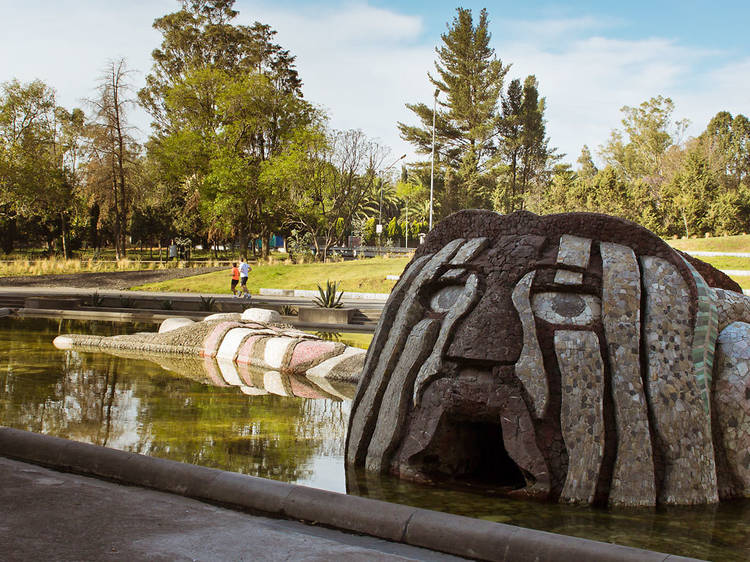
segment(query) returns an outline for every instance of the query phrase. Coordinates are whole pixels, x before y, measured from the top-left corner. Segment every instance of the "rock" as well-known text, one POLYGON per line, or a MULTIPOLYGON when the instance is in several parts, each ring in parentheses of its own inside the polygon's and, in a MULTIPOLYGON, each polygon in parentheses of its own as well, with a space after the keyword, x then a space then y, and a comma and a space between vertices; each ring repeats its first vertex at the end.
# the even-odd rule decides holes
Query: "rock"
POLYGON ((219 320, 226 321, 240 321, 241 317, 241 313, 214 313, 203 318, 203 322, 210 321, 215 321, 219 320))
POLYGON ((159 328, 158 333, 165 333, 187 325, 193 324, 194 322, 192 319, 184 317, 172 317, 164 320, 161 324, 159 328))
POLYGON ((258 322, 266 324, 276 324, 282 322, 281 316, 277 311, 259 308, 249 308, 244 311, 241 316, 241 320, 244 322, 258 322))

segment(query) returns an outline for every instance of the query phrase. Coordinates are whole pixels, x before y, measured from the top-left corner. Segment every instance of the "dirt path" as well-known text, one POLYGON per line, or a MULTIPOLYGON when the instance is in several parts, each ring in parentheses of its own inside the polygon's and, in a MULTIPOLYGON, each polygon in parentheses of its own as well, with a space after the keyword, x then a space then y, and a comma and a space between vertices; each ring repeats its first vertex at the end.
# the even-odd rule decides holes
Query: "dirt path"
POLYGON ((0 277, 0 286, 13 287, 61 287, 95 289, 110 289, 123 290, 131 287, 153 282, 189 277, 228 268, 224 267, 201 267, 195 268, 131 271, 96 273, 83 273, 31 276, 0 277))

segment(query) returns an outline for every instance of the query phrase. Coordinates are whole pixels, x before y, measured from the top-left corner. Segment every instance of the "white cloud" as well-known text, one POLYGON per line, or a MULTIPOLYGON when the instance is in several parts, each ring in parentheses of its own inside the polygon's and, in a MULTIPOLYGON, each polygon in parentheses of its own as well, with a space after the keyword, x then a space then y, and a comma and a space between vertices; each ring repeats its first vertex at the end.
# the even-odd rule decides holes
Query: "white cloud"
MULTIPOLYGON (((594 151, 620 123, 622 105, 636 105, 656 95, 671 96, 676 104, 676 118, 687 117, 694 123, 690 134, 698 134, 718 110, 748 113, 746 93, 750 84, 750 59, 732 60, 724 53, 695 48, 663 37, 628 40, 612 38, 622 22, 592 17, 545 17, 534 20, 491 20, 492 42, 500 59, 513 64, 510 76, 522 78, 531 73, 539 78, 541 94, 547 98, 548 133, 552 142, 574 162, 585 143, 594 151)), ((405 103, 431 100, 432 89, 425 75, 434 68, 435 51, 444 27, 429 31, 422 18, 360 2, 289 7, 277 2, 237 0, 241 24, 262 21, 278 31, 277 41, 296 56, 306 98, 329 109, 336 128, 359 128, 392 148, 394 156, 407 152, 412 158, 414 149, 399 139, 396 122, 417 122, 405 103)), ((126 55, 131 67, 142 72, 133 78, 138 88, 151 65, 150 53, 162 40, 151 27, 153 19, 178 8, 175 0, 135 0, 120 4, 90 0, 63 3, 50 0, 33 3, 0 0, 5 19, 0 44, 0 80, 42 78, 57 89, 59 102, 67 106, 80 105, 80 99, 91 95, 96 78, 107 59, 126 55)), ((137 124, 145 128, 149 119, 141 113, 137 124)))
POLYGON ((412 153, 412 148, 398 137, 397 121, 412 121, 412 114, 405 108, 404 103, 430 98, 431 89, 425 76, 432 64, 434 50, 432 45, 424 44, 424 25, 421 18, 401 14, 360 3, 346 5, 335 10, 309 8, 300 13, 256 2, 248 12, 253 14, 252 19, 263 21, 276 29, 278 42, 297 56, 297 65, 304 84, 303 89, 306 99, 329 110, 333 127, 343 129, 358 128, 391 148, 394 154, 412 153))

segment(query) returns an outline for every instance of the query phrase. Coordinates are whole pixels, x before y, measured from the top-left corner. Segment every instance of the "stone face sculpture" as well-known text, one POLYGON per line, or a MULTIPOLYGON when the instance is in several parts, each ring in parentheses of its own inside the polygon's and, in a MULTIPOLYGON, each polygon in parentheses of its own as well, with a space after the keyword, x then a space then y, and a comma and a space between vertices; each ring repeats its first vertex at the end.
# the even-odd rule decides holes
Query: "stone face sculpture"
POLYGON ((207 364, 209 378, 221 380, 251 389, 279 386, 276 380, 286 380, 282 375, 350 382, 357 382, 364 361, 365 351, 339 342, 325 341, 314 335, 297 330, 256 321, 261 312, 255 309, 248 309, 242 314, 217 314, 197 323, 185 318, 172 318, 164 321, 158 333, 142 333, 113 336, 66 335, 55 337, 54 346, 63 349, 77 348, 142 353, 145 358, 164 356, 190 356, 216 360, 222 377, 210 377, 216 369, 207 364), (258 384, 257 373, 264 373, 268 384, 258 384))
POLYGON ((733 281, 709 265, 675 251, 654 234, 630 222, 602 215, 579 213, 539 216, 524 211, 504 216, 484 211, 462 211, 444 220, 427 237, 392 292, 371 345, 352 406, 346 451, 347 470, 391 473, 414 481, 477 480, 514 487, 515 492, 562 502, 638 506, 709 503, 750 493, 750 323, 750 301, 733 281))

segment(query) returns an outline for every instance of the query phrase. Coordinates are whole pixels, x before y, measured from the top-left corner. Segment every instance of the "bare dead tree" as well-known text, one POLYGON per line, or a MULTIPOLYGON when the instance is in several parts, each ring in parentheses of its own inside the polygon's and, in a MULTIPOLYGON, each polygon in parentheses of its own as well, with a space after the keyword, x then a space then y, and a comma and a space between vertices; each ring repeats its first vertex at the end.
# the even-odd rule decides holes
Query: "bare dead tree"
POLYGON ((94 109, 94 120, 90 127, 90 147, 92 158, 91 180, 98 180, 98 186, 108 185, 110 190, 110 207, 113 215, 116 258, 120 259, 126 256, 127 221, 131 208, 133 188, 130 184, 129 166, 134 163, 134 156, 137 146, 130 133, 133 129, 127 123, 127 108, 135 102, 131 96, 132 90, 128 79, 132 71, 128 70, 125 59, 110 60, 100 77, 97 89, 98 93, 97 98, 89 102, 94 109))

